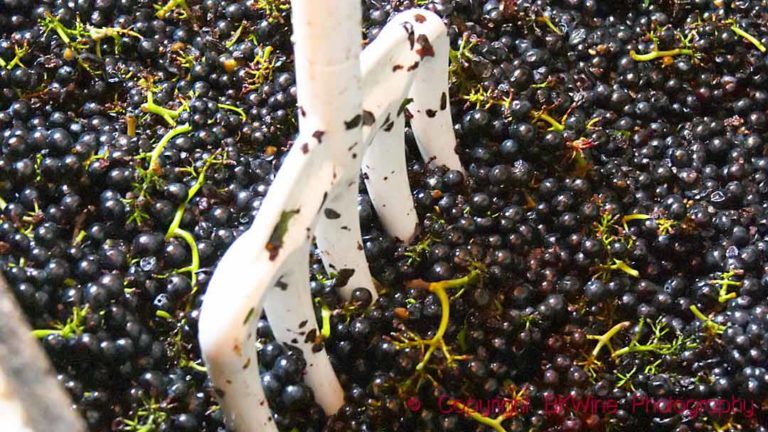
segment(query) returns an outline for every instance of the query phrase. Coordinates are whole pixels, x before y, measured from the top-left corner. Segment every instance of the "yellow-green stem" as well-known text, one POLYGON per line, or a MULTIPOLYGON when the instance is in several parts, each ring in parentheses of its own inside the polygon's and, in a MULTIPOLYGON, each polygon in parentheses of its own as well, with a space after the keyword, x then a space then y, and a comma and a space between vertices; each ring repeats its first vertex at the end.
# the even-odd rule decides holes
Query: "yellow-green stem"
POLYGON ((128 136, 133 138, 136 134, 136 119, 134 116, 130 115, 126 115, 125 119, 126 125, 126 131, 128 136))
POLYGON ((29 50, 25 48, 20 48, 22 49, 16 49, 14 58, 11 62, 6 65, 6 69, 10 70, 14 68, 14 67, 18 65, 22 65, 23 66, 21 63, 21 58, 25 55, 26 55, 29 50))
POLYGON ((617 358, 623 355, 636 352, 641 352, 658 351, 659 347, 652 344, 649 345, 631 344, 628 346, 620 349, 616 351, 612 354, 612 358, 617 358))
POLYGON ((182 112, 183 107, 176 110, 172 110, 158 105, 154 103, 152 90, 147 93, 147 102, 141 105, 141 109, 142 111, 158 115, 162 117, 170 126, 176 126, 176 120, 182 112))
POLYGON ((506 430, 501 423, 508 418, 503 414, 494 419, 488 417, 483 415, 471 408, 456 400, 452 400, 447 403, 456 407, 460 412, 464 413, 472 419, 491 428, 497 432, 506 432, 506 430))
POLYGON ((195 370, 203 373, 207 373, 207 368, 194 362, 190 361, 185 365, 195 370))
POLYGON ((200 266, 199 261, 199 252, 193 235, 187 231, 180 228, 175 228, 170 236, 180 237, 187 243, 191 250, 192 262, 190 266, 180 270, 181 272, 186 271, 190 272, 191 283, 193 288, 193 294, 197 287, 196 283, 197 279, 196 273, 199 269, 200 266))
POLYGON ((243 30, 245 25, 245 21, 243 21, 233 35, 225 44, 226 48, 231 48, 236 43, 240 36, 243 30))
POLYGON ((87 234, 86 233, 84 230, 80 230, 78 234, 73 243, 76 246, 80 244, 85 238, 87 234))
POLYGON ((630 325, 630 321, 625 321, 615 325, 604 334, 599 336, 590 335, 587 339, 594 339, 598 340, 598 342, 593 350, 591 354, 593 358, 597 357, 604 346, 610 346, 610 340, 620 331, 624 329, 630 325))
POLYGON ((444 335, 448 325, 450 313, 449 311, 450 305, 448 296, 443 287, 435 290, 429 289, 437 295, 440 302, 442 311, 440 324, 434 337, 428 341, 429 347, 422 361, 417 365, 416 370, 421 371, 428 363, 432 355, 437 348, 439 344, 443 343, 443 335, 444 335))
POLYGON ((158 18, 163 19, 176 8, 180 6, 187 14, 189 10, 185 0, 170 0, 166 5, 157 11, 156 16, 158 18))
POLYGON ((764 53, 766 52, 766 47, 756 38, 750 34, 740 28, 735 24, 731 25, 731 30, 738 35, 744 38, 754 45, 757 49, 764 53))
POLYGON ((188 192, 186 200, 182 203, 178 207, 173 220, 166 234, 166 239, 175 236, 183 238, 188 244, 192 252, 192 263, 188 268, 192 275, 191 280, 192 280, 193 292, 197 290, 196 281, 196 273, 199 268, 199 255, 196 243, 192 235, 180 227, 186 207, 191 200, 197 193, 204 183, 207 170, 213 161, 213 158, 209 158, 203 168, 195 183, 188 192))
POLYGON ((633 60, 638 61, 650 61, 654 60, 658 58, 679 56, 680 55, 684 55, 693 56, 693 51, 689 49, 681 48, 678 48, 670 50, 664 50, 660 51, 656 50, 649 53, 643 54, 638 54, 633 50, 630 51, 630 55, 633 60))
POLYGON ((730 300, 737 297, 737 293, 735 292, 728 293, 728 288, 732 286, 735 287, 740 287, 743 283, 739 281, 734 281, 729 278, 734 277, 738 272, 731 270, 722 274, 720 279, 714 280, 709 281, 710 284, 715 284, 720 286, 719 293, 718 301, 721 303, 725 303, 730 300))
POLYGON ((689 309, 690 309, 695 316, 700 320, 706 322, 710 321, 710 319, 706 316, 699 310, 697 306, 693 305, 691 305, 689 309))
POLYGON ((68 36, 64 27, 57 18, 49 14, 47 14, 52 22, 52 26, 62 40, 68 45, 72 42, 68 36))
POLYGON ((33 337, 37 338, 38 339, 42 339, 49 335, 56 334, 62 335, 62 330, 44 329, 36 329, 31 332, 33 337))
POLYGON ((550 19, 546 16, 542 16, 537 19, 541 22, 544 22, 552 31, 559 35, 562 35, 562 31, 555 26, 550 19))
POLYGON ((628 265, 623 261, 614 259, 614 263, 608 267, 611 270, 620 270, 636 278, 639 277, 639 272, 628 265))
MULTIPOLYGON (((448 289, 458 287, 462 287, 472 282, 479 276, 479 272, 473 270, 467 275, 460 278, 449 280, 430 283, 428 289, 438 297, 441 307, 441 319, 437 330, 435 334, 427 343, 429 347, 422 361, 417 365, 416 370, 421 371, 425 367, 435 350, 440 347, 447 353, 444 340, 443 338, 447 330, 450 319, 450 300, 446 291, 448 289)), ((450 358, 445 359, 450 361, 450 358)))
POLYGON ((644 214, 629 214, 631 215, 627 215, 622 218, 623 223, 626 223, 635 220, 644 220, 649 219, 652 217, 651 216, 644 214))
POLYGON ((156 146, 151 154, 149 166, 149 172, 155 172, 155 170, 159 169, 159 158, 165 147, 174 137, 191 131, 191 125, 187 124, 176 127, 167 132, 156 146))
POLYGON ((243 110, 233 105, 223 104, 220 103, 216 105, 220 108, 230 110, 235 112, 240 115, 243 120, 244 120, 248 117, 247 116, 243 110))
POLYGON ((55 329, 36 329, 31 332, 33 336, 40 339, 52 334, 58 334, 65 338, 82 334, 85 317, 88 310, 88 305, 81 308, 75 306, 72 310, 72 314, 63 325, 59 324, 54 325, 55 329))
POLYGON ((328 339, 331 335, 331 323, 330 321, 332 313, 330 309, 327 305, 323 305, 321 309, 322 325, 321 330, 321 334, 323 338, 328 339))
POLYGON ((173 319, 173 318, 168 312, 161 310, 157 310, 155 314, 158 317, 169 321, 173 319))
POLYGON ((541 113, 537 115, 537 119, 541 119, 545 121, 551 125, 552 129, 557 130, 555 131, 561 132, 565 130, 565 127, 559 122, 550 116, 546 113, 541 113))
POLYGON ((696 317, 701 321, 702 321, 704 326, 709 329, 716 333, 721 334, 725 331, 725 326, 718 324, 713 321, 708 317, 701 312, 696 305, 691 305, 689 308, 696 317))

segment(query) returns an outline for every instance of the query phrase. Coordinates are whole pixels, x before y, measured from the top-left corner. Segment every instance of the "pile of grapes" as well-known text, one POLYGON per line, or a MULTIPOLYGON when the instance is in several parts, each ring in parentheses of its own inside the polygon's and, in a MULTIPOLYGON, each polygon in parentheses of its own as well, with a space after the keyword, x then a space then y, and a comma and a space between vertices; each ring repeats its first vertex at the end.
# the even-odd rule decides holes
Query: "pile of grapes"
MULTIPOLYGON (((365 250, 382 296, 376 301, 362 288, 346 303, 336 293, 336 279, 313 257, 311 287, 325 344, 345 391, 346 403, 334 416, 325 416, 301 378, 306 364, 297 349, 275 342, 263 316, 257 330, 262 381, 277 424, 282 431, 637 431, 767 431, 768 415, 762 408, 768 391, 768 4, 763 0, 363 0, 365 38, 369 42, 395 12, 420 6, 438 13, 449 27, 451 103, 463 173, 426 165, 419 159, 412 134, 406 133, 410 182, 421 222, 418 239, 407 245, 384 234, 365 190, 358 195, 365 250)), ((223 252, 250 225, 297 131, 289 0, 0 0, 0 266, 79 412, 93 431, 224 431, 223 417, 196 343, 198 312, 211 274, 223 252)))

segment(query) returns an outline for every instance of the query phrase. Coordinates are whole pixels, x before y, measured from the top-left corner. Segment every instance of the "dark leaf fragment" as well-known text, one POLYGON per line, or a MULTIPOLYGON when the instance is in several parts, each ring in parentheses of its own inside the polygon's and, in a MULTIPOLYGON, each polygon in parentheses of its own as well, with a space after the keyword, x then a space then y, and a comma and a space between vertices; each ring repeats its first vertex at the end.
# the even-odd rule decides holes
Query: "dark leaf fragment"
POLYGON ((278 255, 283 243, 283 239, 287 231, 289 222, 295 215, 299 213, 299 209, 283 211, 278 222, 273 229, 272 233, 269 240, 265 246, 270 254, 270 260, 274 260, 278 255))

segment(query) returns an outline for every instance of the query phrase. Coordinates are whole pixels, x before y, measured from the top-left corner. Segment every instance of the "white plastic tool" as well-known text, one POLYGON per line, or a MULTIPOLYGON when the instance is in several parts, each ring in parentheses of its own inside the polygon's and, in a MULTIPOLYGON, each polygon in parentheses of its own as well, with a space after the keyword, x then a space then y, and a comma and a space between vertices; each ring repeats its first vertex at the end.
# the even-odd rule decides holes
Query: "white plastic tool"
POLYGON ((334 414, 343 403, 343 393, 320 337, 309 287, 309 250, 315 241, 328 271, 337 275, 337 285, 344 299, 357 287, 364 287, 376 294, 363 249, 357 206, 358 183, 361 169, 377 213, 388 232, 406 242, 412 238, 418 221, 408 184, 404 145, 404 124, 408 116, 422 156, 431 163, 462 170, 456 151, 448 97, 448 40, 442 19, 427 10, 411 10, 395 16, 374 41, 361 53, 361 2, 342 0, 292 0, 292 9, 300 132, 268 192, 250 229, 233 243, 219 262, 205 293, 198 329, 202 354, 229 427, 239 431, 277 431, 261 385, 255 341, 255 324, 264 308, 277 341, 300 347, 307 362, 305 381, 313 390, 317 403, 329 414, 334 414))

